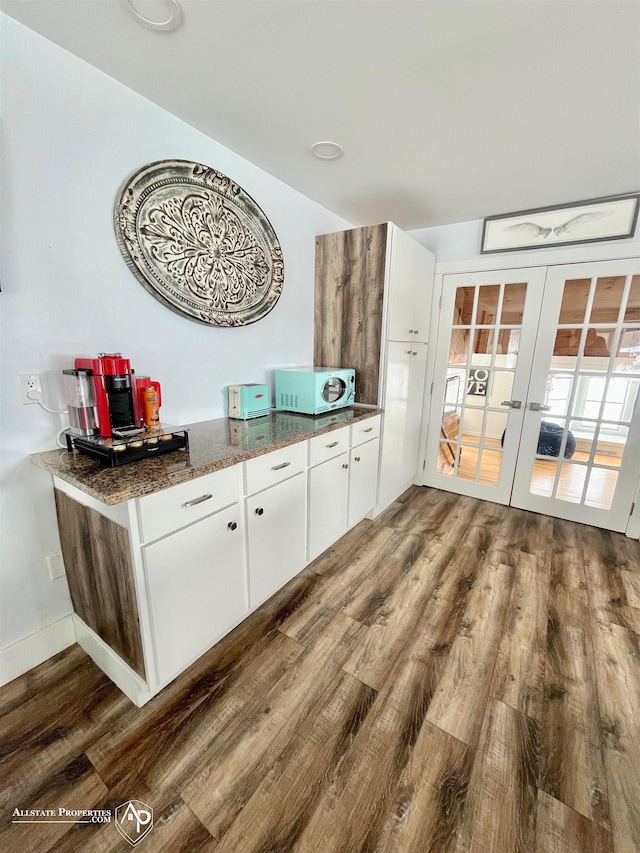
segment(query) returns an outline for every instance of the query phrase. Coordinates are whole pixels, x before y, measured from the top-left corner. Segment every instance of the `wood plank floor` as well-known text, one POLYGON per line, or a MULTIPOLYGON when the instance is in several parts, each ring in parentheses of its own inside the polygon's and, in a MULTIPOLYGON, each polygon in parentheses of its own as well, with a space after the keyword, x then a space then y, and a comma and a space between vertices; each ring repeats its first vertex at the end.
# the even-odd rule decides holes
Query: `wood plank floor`
POLYGON ((136 850, 220 853, 583 853, 639 853, 640 842, 640 544, 616 534, 434 490, 413 487, 376 520, 362 522, 146 706, 137 710, 76 645, 3 688, 0 697, 0 849, 36 853, 75 851, 107 853, 132 849, 111 824, 13 823, 13 809, 111 809, 133 797, 154 807, 154 828, 136 850))

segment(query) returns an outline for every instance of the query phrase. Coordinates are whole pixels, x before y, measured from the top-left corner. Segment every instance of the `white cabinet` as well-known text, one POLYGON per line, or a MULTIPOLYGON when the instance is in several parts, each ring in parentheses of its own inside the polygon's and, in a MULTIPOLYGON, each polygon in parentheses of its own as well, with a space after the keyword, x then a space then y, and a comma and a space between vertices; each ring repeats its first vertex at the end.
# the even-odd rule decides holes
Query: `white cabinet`
MULTIPOLYGON (((100 635, 75 612, 77 640, 103 670, 137 705, 142 705, 284 585, 375 506, 381 415, 354 418, 354 422, 248 459, 243 462, 127 502, 114 510, 56 477, 56 487, 80 505, 78 513, 67 508, 69 534, 76 536, 78 553, 86 549, 87 527, 84 508, 89 507, 125 533, 120 542, 119 564, 127 550, 126 584, 117 607, 108 599, 97 603, 110 606, 109 615, 135 626, 137 645, 130 657, 121 636, 100 635)), ((121 632, 127 642, 133 632, 121 632)), ((98 525, 101 536, 105 525, 98 525)))
POLYGON ((435 256, 394 225, 389 223, 389 255, 387 263, 388 283, 388 300, 389 312, 386 337, 390 340, 401 341, 427 342, 430 304, 435 264, 435 256))
POLYGON ((375 506, 377 497, 378 466, 379 454, 379 440, 377 438, 352 449, 350 453, 350 475, 347 526, 352 526, 362 519, 375 506))
POLYGON ((339 430, 322 437, 327 453, 332 447, 341 449, 350 445, 349 451, 340 453, 333 458, 309 469, 309 544, 308 557, 311 561, 329 547, 352 526, 362 519, 376 505, 378 475, 379 437, 381 417, 377 417, 352 425, 350 436, 343 436, 344 430, 339 430), (340 442, 337 447, 334 443, 338 438, 340 442))
POLYGON ((307 513, 306 486, 306 473, 303 472, 246 499, 250 608, 253 609, 272 595, 306 565, 307 513))
MULTIPOLYGON (((330 460, 322 463, 309 470, 309 560, 313 560, 344 534, 347 528, 347 506, 349 483, 349 453, 345 452, 330 460)), ((327 437, 331 437, 334 433, 330 433, 327 437)))
POLYGON ((382 406, 385 411, 382 429, 383 438, 378 493, 378 504, 395 498, 400 490, 413 480, 417 470, 420 432, 427 352, 427 344, 398 342, 387 342, 386 353, 386 379, 382 406))
POLYGON ((155 659, 159 683, 164 684, 176 675, 238 623, 248 611, 244 549, 244 523, 242 503, 237 503, 143 548, 155 659))

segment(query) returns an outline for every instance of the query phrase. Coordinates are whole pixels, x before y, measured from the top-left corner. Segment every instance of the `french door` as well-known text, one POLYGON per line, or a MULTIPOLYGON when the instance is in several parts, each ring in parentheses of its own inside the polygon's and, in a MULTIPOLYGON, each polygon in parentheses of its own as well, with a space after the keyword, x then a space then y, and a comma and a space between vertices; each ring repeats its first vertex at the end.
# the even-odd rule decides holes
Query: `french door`
POLYGON ((640 408, 637 403, 640 380, 640 263, 626 260, 552 267, 445 276, 440 327, 435 357, 432 413, 428 431, 424 483, 428 485, 618 531, 626 528, 640 471, 640 408))

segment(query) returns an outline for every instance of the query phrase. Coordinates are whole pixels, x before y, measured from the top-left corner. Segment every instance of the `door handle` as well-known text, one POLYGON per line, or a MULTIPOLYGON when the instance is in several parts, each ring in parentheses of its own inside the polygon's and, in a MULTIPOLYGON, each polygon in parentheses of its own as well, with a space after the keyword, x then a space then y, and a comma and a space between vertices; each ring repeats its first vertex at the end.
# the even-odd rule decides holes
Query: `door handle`
POLYGON ((507 401, 502 401, 501 406, 507 406, 514 409, 520 409, 523 401, 517 400, 505 400, 507 401))
POLYGON ((535 402, 530 402, 529 407, 530 411, 538 412, 549 411, 551 408, 551 406, 545 405, 535 402))

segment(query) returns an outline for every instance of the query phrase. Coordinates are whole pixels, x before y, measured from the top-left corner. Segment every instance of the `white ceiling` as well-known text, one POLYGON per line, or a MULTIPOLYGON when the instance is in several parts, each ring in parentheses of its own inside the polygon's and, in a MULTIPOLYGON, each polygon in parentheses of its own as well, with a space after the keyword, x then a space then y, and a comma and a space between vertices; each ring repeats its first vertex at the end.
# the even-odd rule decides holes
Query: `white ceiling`
MULTIPOLYGON (((640 190, 640 2, 621 0, 499 0, 180 0, 184 22, 173 32, 150 31, 137 24, 119 0, 2 0, 0 9, 100 69, 356 225, 390 220, 407 229, 478 219, 489 215, 640 190), (310 157, 308 145, 322 139, 338 141, 346 151, 341 161, 321 162, 310 157)), ((132 0, 141 11, 163 18, 163 0, 132 0)))

